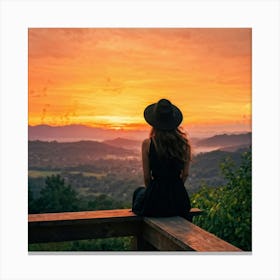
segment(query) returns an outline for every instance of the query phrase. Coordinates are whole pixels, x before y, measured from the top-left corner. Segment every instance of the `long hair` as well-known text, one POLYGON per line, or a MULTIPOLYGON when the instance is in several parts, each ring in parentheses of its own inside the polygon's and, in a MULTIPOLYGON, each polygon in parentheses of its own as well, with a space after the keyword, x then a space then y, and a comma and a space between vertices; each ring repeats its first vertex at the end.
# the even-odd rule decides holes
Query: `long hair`
POLYGON ((150 138, 154 139, 156 143, 156 149, 159 157, 163 159, 170 159, 174 158, 185 163, 191 161, 191 147, 188 139, 186 134, 181 127, 175 128, 177 129, 167 131, 163 130, 159 130, 152 127, 150 134, 150 138))

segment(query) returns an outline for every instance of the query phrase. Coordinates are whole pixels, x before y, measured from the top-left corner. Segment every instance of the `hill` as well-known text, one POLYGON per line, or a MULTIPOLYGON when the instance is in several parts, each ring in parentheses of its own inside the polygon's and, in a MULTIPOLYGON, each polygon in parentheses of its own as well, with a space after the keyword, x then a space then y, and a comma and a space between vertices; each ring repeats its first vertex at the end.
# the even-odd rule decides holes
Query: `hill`
POLYGON ((246 133, 244 134, 226 134, 216 135, 212 137, 200 140, 201 141, 196 141, 196 145, 198 146, 205 147, 205 146, 209 147, 213 146, 218 147, 231 147, 238 146, 251 145, 252 139, 252 133, 246 133))
POLYGON ((103 143, 116 147, 118 147, 126 149, 133 149, 140 150, 141 148, 141 141, 127 139, 119 137, 111 140, 102 141, 104 142, 103 143))
POLYGON ((80 141, 82 140, 101 141, 108 140, 120 137, 128 139, 143 139, 148 136, 148 131, 142 130, 129 130, 119 129, 119 130, 91 127, 83 125, 74 125, 58 126, 40 125, 35 126, 28 126, 28 140, 32 141, 36 140, 45 141, 72 142, 80 141))
POLYGON ((77 166, 81 164, 89 164, 97 160, 101 159, 126 158, 138 156, 136 152, 118 147, 114 147, 110 145, 103 143, 95 141, 81 141, 77 142, 61 143, 54 141, 50 142, 36 141, 28 141, 28 154, 29 166, 40 167, 49 167, 53 168, 57 167, 59 168, 69 166, 77 166))
MULTIPOLYGON (((143 184, 143 177, 142 164, 139 151, 135 152, 129 150, 111 146, 104 143, 89 141, 83 141, 71 143, 45 142, 39 141, 29 141, 29 185, 37 196, 44 183, 43 177, 52 174, 62 174, 75 189, 81 194, 86 196, 99 194, 103 193, 119 200, 129 201, 135 188, 143 184)), ((220 169, 220 165, 224 159, 231 157, 234 162, 239 166, 241 155, 246 149, 231 152, 218 150, 207 153, 201 153, 194 156, 191 163, 190 176, 186 183, 187 188, 190 193, 196 192, 200 187, 203 182, 213 187, 220 186, 225 183, 225 179, 221 176, 220 169)))
POLYGON ((221 163, 226 159, 231 158, 234 163, 238 166, 240 165, 242 153, 251 149, 247 147, 233 151, 227 151, 217 150, 205 153, 201 153, 194 156, 191 163, 190 168, 190 176, 187 181, 188 189, 191 193, 196 192, 201 186, 202 182, 210 186, 214 187, 223 185, 226 181, 221 174, 220 167, 221 163))

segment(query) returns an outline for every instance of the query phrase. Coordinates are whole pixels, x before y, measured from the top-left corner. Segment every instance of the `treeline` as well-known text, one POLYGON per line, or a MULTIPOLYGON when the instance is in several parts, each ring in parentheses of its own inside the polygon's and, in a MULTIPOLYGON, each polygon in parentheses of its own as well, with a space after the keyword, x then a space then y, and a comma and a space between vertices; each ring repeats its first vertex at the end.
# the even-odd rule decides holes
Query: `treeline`
POLYGON ((58 175, 51 175, 46 178, 45 183, 45 187, 41 189, 39 198, 35 198, 31 189, 29 189, 28 196, 28 210, 29 214, 40 213, 64 212, 75 211, 85 211, 96 210, 109 209, 126 208, 131 206, 126 203, 122 202, 112 199, 108 195, 104 194, 96 195, 97 196, 82 197, 72 188, 70 184, 65 184, 65 179, 58 175))
MULTIPOLYGON (((64 180, 64 184, 68 184, 72 186, 71 187, 77 194, 80 200, 96 199, 99 194, 104 194, 113 200, 120 201, 121 203, 125 203, 130 201, 133 192, 138 186, 143 185, 143 175, 139 173, 135 173, 127 172, 124 174, 112 173, 98 174, 89 176, 85 173, 81 172, 77 173, 65 172, 59 172, 60 178, 64 180)), ((46 186, 46 177, 40 177, 36 178, 28 177, 28 188, 34 199, 38 199, 42 195, 42 191, 46 186)))

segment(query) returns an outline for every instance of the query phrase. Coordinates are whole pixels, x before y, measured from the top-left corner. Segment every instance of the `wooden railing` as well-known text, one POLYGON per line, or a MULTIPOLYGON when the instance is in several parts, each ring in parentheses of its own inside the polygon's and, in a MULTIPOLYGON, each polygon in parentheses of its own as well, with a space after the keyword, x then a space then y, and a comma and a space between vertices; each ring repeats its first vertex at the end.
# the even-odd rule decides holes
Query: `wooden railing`
MULTIPOLYGON (((102 238, 129 236, 134 236, 134 245, 132 250, 143 251, 150 251, 154 250, 167 251, 188 251, 211 252, 232 252, 241 251, 240 249, 230 244, 181 217, 154 218, 137 216, 128 209, 120 209, 116 210, 110 210, 78 212, 53 213, 41 214, 30 214, 28 218, 28 240, 29 244, 36 243, 55 242, 102 238)), ((202 211, 194 207, 190 212, 192 216, 200 215, 202 211)))

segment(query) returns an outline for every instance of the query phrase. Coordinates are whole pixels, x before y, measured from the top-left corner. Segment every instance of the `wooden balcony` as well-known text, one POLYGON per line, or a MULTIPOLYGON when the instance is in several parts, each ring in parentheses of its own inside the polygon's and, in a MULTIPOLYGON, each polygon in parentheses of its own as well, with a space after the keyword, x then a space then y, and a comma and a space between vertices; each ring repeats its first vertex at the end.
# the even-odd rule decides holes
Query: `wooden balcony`
MULTIPOLYGON (((134 245, 132 250, 139 251, 152 251, 156 250, 165 251, 187 251, 210 252, 240 252, 241 250, 181 217, 154 218, 150 217, 141 217, 137 216, 128 209, 119 209, 117 210, 110 210, 78 212, 53 213, 41 214, 30 214, 28 218, 28 240, 29 244, 36 243, 55 242, 79 240, 114 237, 130 236, 134 236, 134 245)), ((202 211, 194 207, 191 211, 192 216, 200 215, 202 211)))

